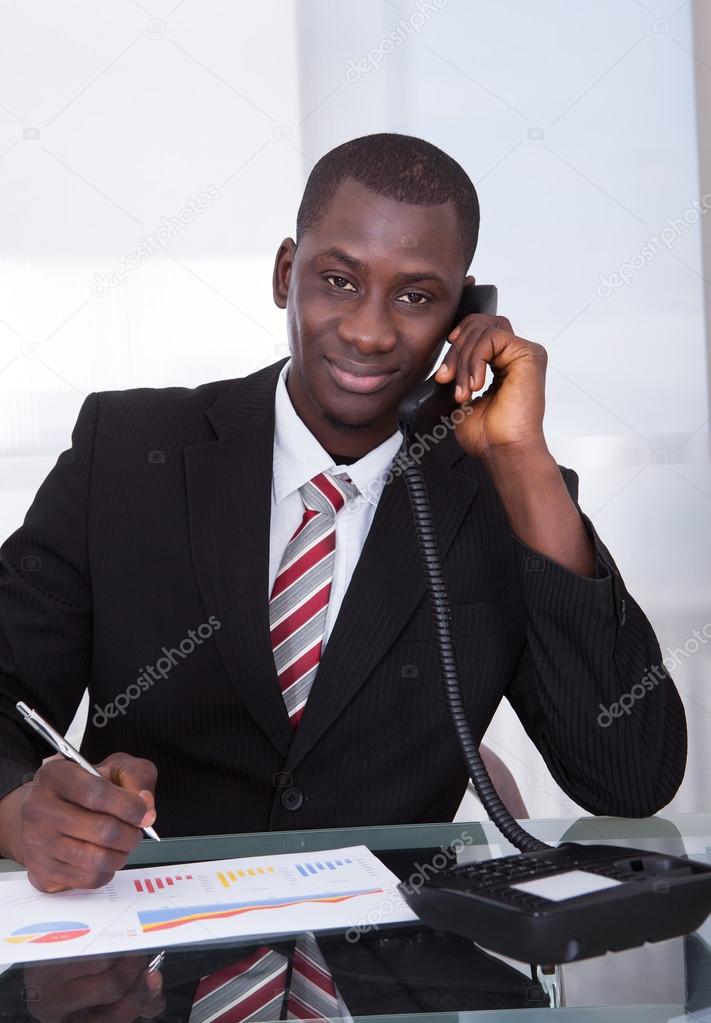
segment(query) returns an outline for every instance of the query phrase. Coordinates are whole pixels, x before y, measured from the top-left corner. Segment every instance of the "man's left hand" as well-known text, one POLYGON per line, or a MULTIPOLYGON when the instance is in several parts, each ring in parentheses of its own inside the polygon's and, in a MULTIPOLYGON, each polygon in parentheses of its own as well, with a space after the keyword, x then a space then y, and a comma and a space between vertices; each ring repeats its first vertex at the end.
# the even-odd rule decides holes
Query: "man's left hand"
POLYGON ((433 379, 443 383, 455 380, 457 385, 456 401, 469 404, 469 413, 455 428, 455 436, 466 454, 487 460, 510 454, 518 455, 546 448, 543 432, 547 354, 543 346, 515 335, 510 322, 506 317, 483 314, 469 314, 462 319, 448 335, 451 347, 433 379), (487 364, 492 369, 493 380, 485 392, 472 400, 473 394, 484 386, 487 364))

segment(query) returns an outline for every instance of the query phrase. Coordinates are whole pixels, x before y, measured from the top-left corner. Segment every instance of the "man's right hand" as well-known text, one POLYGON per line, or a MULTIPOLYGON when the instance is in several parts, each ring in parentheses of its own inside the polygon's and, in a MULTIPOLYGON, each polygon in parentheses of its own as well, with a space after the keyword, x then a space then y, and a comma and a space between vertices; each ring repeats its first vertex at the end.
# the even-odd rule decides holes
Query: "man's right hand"
POLYGON ((74 962, 44 963, 24 967, 24 995, 31 1018, 39 1023, 68 1023, 79 1020, 85 1023, 132 1023, 159 1017, 166 1008, 166 999, 162 992, 163 979, 159 970, 149 974, 146 969, 151 956, 94 956, 74 962))
POLYGON ((154 794, 157 772, 153 762, 117 752, 96 765, 100 778, 58 755, 44 762, 31 781, 0 799, 0 827, 4 852, 25 866, 31 883, 41 891, 54 892, 77 888, 97 888, 109 882, 117 870, 123 867, 130 852, 143 838, 141 827, 151 825, 155 821, 154 794))

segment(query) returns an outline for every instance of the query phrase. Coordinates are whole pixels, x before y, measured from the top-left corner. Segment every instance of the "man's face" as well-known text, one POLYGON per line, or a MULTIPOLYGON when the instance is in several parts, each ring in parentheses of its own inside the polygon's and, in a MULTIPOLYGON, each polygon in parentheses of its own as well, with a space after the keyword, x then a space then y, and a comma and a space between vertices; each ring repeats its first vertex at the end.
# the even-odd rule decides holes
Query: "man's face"
POLYGON ((290 238, 281 245, 275 265, 274 295, 277 305, 286 306, 291 361, 287 384, 295 409, 327 450, 360 455, 392 434, 396 427, 395 412, 402 397, 430 373, 454 318, 465 277, 456 214, 452 203, 420 207, 380 196, 350 178, 341 184, 318 225, 304 232, 297 248, 290 238))

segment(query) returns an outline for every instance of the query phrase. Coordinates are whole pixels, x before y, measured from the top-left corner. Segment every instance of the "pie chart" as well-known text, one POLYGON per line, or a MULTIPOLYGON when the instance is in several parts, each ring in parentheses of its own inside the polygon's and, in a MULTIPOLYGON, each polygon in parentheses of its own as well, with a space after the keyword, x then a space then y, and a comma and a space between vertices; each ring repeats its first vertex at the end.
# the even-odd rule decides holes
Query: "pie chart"
POLYGON ((48 922, 39 922, 24 926, 12 932, 11 936, 4 938, 7 942, 17 944, 26 942, 37 943, 46 943, 71 940, 89 933, 90 927, 85 923, 74 921, 52 921, 48 922))

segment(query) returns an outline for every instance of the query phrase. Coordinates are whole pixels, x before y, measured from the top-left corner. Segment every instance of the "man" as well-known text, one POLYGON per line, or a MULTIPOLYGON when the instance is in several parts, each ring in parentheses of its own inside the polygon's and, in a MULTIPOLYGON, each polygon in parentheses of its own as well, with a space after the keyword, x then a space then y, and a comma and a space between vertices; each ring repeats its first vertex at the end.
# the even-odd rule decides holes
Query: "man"
POLYGON ((545 350, 518 335, 504 316, 469 315, 450 330, 477 241, 480 214, 475 189, 460 165, 434 146, 410 136, 383 134, 352 140, 322 157, 309 178, 297 218, 296 241, 286 238, 277 252, 273 284, 275 304, 286 309, 291 357, 244 378, 184 388, 90 394, 81 409, 69 451, 60 456, 19 529, 3 546, 0 582, 0 672, 2 680, 0 850, 26 864, 32 883, 47 891, 107 883, 153 820, 161 836, 452 819, 468 778, 442 696, 430 609, 403 478, 389 469, 401 443, 395 415, 401 398, 432 371, 447 337, 451 344, 436 379, 457 382, 457 425, 421 456, 450 600, 459 667, 473 733, 480 739, 503 695, 509 699, 562 789, 593 814, 650 815, 671 800, 683 777, 687 744, 683 709, 648 620, 627 591, 612 558, 577 505, 577 474, 556 464, 543 435, 545 350), (100 766, 101 780, 60 759, 39 766, 47 752, 19 720, 13 705, 20 698, 66 730, 87 684, 92 702, 82 752, 100 766), (652 679, 642 698, 603 728, 599 715, 644 678, 652 679), (493 386, 481 392, 487 364, 494 373, 493 386))

